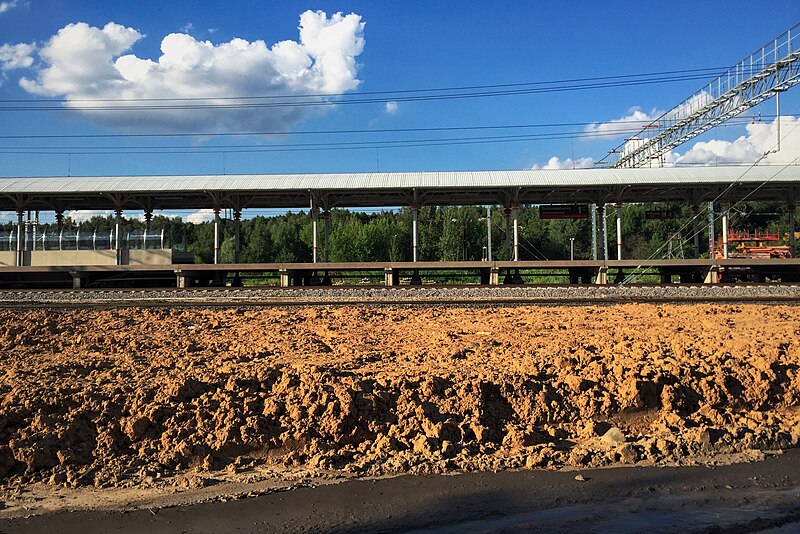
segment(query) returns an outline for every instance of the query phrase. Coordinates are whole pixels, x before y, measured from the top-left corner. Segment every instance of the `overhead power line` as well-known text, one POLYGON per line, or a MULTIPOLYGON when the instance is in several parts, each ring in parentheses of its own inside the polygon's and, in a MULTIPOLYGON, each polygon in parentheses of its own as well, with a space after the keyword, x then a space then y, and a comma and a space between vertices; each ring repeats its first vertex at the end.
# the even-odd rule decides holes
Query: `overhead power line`
MULTIPOLYGON (((311 143, 276 144, 268 145, 202 145, 185 147, 167 146, 130 146, 126 147, 110 146, 101 147, 93 146, 78 147, 48 146, 34 146, 0 147, 0 154, 60 154, 64 155, 113 154, 199 154, 278 152, 349 150, 384 148, 424 147, 475 144, 489 144, 515 142, 581 138, 599 138, 622 135, 639 131, 635 127, 594 132, 551 132, 539 134, 525 134, 494 136, 481 136, 374 141, 354 141, 311 143)), ((737 122, 730 122, 724 126, 735 126, 737 122)), ((742 121, 737 124, 743 124, 750 121, 742 121)))
MULTIPOLYGON (((723 70, 728 67, 707 67, 701 68, 604 76, 560 79, 552 80, 498 84, 491 84, 441 87, 374 91, 360 91, 358 95, 386 95, 452 91, 461 91, 483 89, 492 89, 560 84, 597 81, 618 80, 637 78, 662 77, 668 75, 688 74, 705 75, 723 70)), ((0 99, 0 104, 9 103, 58 102, 64 103, 69 102, 154 102, 163 101, 174 102, 216 100, 251 100, 289 98, 341 97, 352 96, 353 93, 321 93, 285 94, 275 95, 217 96, 195 97, 158 97, 124 98, 34 99, 0 99)))
MULTIPOLYGON (((634 79, 574 84, 564 84, 544 87, 508 88, 500 90, 488 90, 460 92, 445 92, 440 94, 406 95, 393 94, 385 97, 364 98, 359 95, 346 95, 332 100, 328 95, 316 95, 313 100, 300 100, 244 102, 240 99, 232 98, 219 103, 154 104, 130 105, 126 102, 119 100, 120 105, 54 105, 49 101, 25 101, 25 105, 0 105, 0 111, 12 112, 29 111, 81 111, 85 112, 116 111, 152 111, 218 109, 266 109, 385 103, 390 101, 399 102, 410 102, 452 100, 576 91, 669 83, 707 78, 708 74, 682 74, 682 75, 653 78, 634 79)), ((206 98, 201 100, 208 102, 222 99, 206 98)), ((72 104, 81 102, 70 100, 61 103, 72 104)), ((102 100, 88 102, 103 102, 102 100)))

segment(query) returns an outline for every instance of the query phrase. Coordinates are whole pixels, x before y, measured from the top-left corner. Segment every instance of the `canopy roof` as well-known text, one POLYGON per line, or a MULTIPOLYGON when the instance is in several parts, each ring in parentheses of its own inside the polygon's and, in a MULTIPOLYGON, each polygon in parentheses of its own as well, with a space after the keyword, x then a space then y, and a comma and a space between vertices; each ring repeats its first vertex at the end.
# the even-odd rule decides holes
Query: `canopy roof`
POLYGON ((312 202, 321 207, 376 207, 421 204, 442 205, 493 204, 497 205, 582 203, 683 202, 695 204, 706 201, 781 200, 793 202, 800 194, 800 166, 765 166, 685 167, 610 169, 373 173, 226 175, 51 177, 0 178, 0 210, 51 209, 57 211, 79 209, 133 209, 140 210, 222 208, 303 208, 312 202))

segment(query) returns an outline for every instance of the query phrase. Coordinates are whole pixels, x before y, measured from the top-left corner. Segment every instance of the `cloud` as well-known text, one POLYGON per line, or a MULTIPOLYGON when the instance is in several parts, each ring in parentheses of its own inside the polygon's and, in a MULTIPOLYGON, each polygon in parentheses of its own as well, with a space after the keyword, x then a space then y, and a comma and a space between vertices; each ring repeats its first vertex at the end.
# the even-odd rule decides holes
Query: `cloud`
POLYGON ((394 114, 397 112, 398 108, 398 103, 394 101, 387 101, 385 104, 385 112, 389 114, 394 114))
POLYGON ((94 217, 99 216, 104 217, 115 214, 113 210, 74 210, 67 213, 66 215, 72 222, 79 223, 87 221, 94 217))
POLYGON ((606 122, 589 124, 584 128, 584 132, 596 136, 606 138, 623 137, 639 130, 647 125, 663 114, 664 112, 653 109, 650 113, 643 112, 640 107, 633 107, 628 110, 628 115, 606 122))
POLYGON ((593 168, 594 159, 589 157, 577 158, 578 159, 567 158, 563 161, 556 156, 552 156, 544 166, 536 164, 531 167, 531 170, 547 170, 570 169, 578 169, 593 168))
POLYGON ((36 48, 32 45, 22 43, 14 45, 5 44, 0 46, 0 68, 4 71, 19 68, 26 68, 32 65, 34 60, 32 54, 36 48))
MULTIPOLYGON (((171 33, 161 40, 161 56, 156 59, 141 58, 128 52, 144 36, 138 30, 111 22, 100 28, 83 23, 68 24, 48 40, 38 51, 41 64, 33 78, 21 78, 20 85, 31 94, 66 98, 66 105, 102 125, 132 129, 203 131, 284 130, 311 114, 313 108, 291 107, 177 109, 173 108, 132 111, 98 111, 90 109, 98 104, 85 100, 100 99, 228 98, 237 96, 320 95, 309 100, 321 100, 324 96, 355 90, 359 85, 356 58, 364 49, 364 24, 359 15, 337 13, 329 17, 324 12, 308 10, 300 16, 299 41, 285 40, 269 46, 264 40, 249 41, 238 38, 219 44, 198 40, 185 33, 171 33)), ((194 104, 231 105, 230 100, 209 99, 194 104)), ((130 106, 131 102, 103 102, 104 106, 130 106)), ((164 101, 149 103, 155 105, 171 105, 164 101)), ((252 100, 239 101, 252 104, 252 100)))
POLYGON ((182 218, 186 221, 193 224, 197 224, 214 220, 215 216, 213 209, 201 209, 182 218))
MULTIPOLYGON (((755 163, 764 153, 774 151, 777 147, 778 118, 770 123, 752 123, 746 126, 747 134, 739 137, 733 141, 715 139, 695 143, 684 155, 674 151, 668 155, 667 162, 676 165, 719 165, 741 163, 755 163)), ((791 116, 783 116, 781 120, 781 148, 780 152, 768 154, 760 163, 767 164, 783 164, 792 163, 800 154, 800 118, 791 116)))
POLYGON ((183 33, 188 33, 192 30, 194 26, 192 22, 187 22, 185 25, 180 28, 180 32, 183 33))
POLYGON ((11 9, 23 4, 20 0, 9 0, 7 1, 0 2, 0 13, 3 13, 11 9))

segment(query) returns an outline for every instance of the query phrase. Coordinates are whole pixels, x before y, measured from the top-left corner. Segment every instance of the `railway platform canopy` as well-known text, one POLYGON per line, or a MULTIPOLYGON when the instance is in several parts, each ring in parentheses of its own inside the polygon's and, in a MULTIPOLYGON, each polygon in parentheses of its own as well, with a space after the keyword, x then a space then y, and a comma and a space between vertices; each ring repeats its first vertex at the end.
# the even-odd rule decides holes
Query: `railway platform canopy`
POLYGON ((551 170, 371 173, 136 176, 104 176, 82 177, 59 176, 0 178, 0 211, 51 210, 57 213, 83 209, 138 210, 202 209, 295 208, 375 207, 429 205, 500 205, 593 203, 597 205, 648 202, 677 202, 695 204, 711 201, 736 202, 743 200, 782 200, 793 203, 800 194, 800 165, 761 165, 749 166, 634 168, 614 168, 551 170))
MULTIPOLYGON (((0 252, 0 278, 4 283, 53 277, 56 272, 72 277, 75 288, 107 275, 156 269, 168 278, 176 276, 178 286, 224 279, 229 274, 252 270, 279 274, 282 285, 307 285, 317 279, 317 271, 334 269, 327 260, 331 208, 410 207, 412 214, 412 262, 408 265, 339 266, 342 270, 379 272, 390 286, 401 281, 401 273, 411 269, 414 283, 419 283, 420 268, 474 270, 483 283, 499 283, 502 271, 512 283, 521 281, 517 216, 520 205, 561 205, 594 204, 602 222, 609 206, 616 209, 616 247, 609 248, 605 222, 597 229, 600 233, 597 262, 584 265, 527 265, 531 269, 564 269, 572 281, 605 283, 611 267, 622 277, 627 269, 640 267, 637 259, 632 265, 623 264, 622 204, 662 202, 687 204, 693 207, 694 258, 683 265, 649 263, 665 281, 677 276, 683 281, 715 281, 717 271, 730 272, 734 267, 700 260, 699 206, 707 202, 713 222, 713 204, 719 204, 725 241, 728 209, 739 202, 766 200, 786 202, 789 219, 790 250, 795 251, 794 213, 800 192, 800 165, 759 165, 751 166, 631 168, 552 170, 314 174, 209 175, 162 176, 24 177, 0 179, 0 210, 17 213, 16 252, 0 252), (122 239, 122 212, 143 210, 148 226, 154 211, 213 209, 214 213, 214 264, 220 264, 220 211, 231 210, 234 215, 234 265, 185 268, 150 251, 127 250, 122 239), (504 207, 506 239, 505 253, 494 259, 491 250, 491 226, 487 224, 488 265, 471 262, 451 266, 439 261, 425 267, 418 260, 418 218, 421 205, 483 205, 504 207), (260 208, 310 209, 312 217, 313 255, 311 264, 245 266, 239 262, 241 211, 260 208), (23 212, 52 210, 60 224, 70 210, 113 210, 117 217, 110 250, 62 251, 28 250, 23 212), (318 223, 321 210, 324 227, 322 253, 318 255, 318 223), (616 261, 609 252, 616 248, 616 261)), ((795 280, 800 274, 800 261, 783 261, 777 275, 782 280, 795 280)), ((774 265, 748 265, 753 279, 776 275, 774 265)), ((723 241, 724 260, 728 261, 728 242, 723 241)))

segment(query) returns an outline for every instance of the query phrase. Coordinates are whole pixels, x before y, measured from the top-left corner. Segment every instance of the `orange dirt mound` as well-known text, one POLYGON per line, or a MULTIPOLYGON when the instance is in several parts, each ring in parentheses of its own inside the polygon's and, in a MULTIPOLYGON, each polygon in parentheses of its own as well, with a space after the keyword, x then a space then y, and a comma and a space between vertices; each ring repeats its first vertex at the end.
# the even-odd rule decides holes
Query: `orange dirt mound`
POLYGON ((367 475, 485 469, 689 462, 715 455, 795 447, 800 440, 800 375, 800 308, 774 305, 660 305, 627 304, 602 307, 399 308, 333 307, 298 309, 150 309, 5 311, 0 318, 0 343, 3 348, 0 381, 0 474, 6 486, 39 481, 75 487, 145 485, 186 470, 202 475, 226 467, 234 471, 256 466, 367 475))

